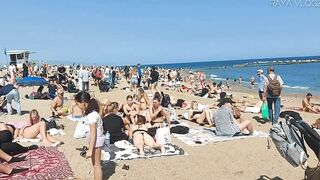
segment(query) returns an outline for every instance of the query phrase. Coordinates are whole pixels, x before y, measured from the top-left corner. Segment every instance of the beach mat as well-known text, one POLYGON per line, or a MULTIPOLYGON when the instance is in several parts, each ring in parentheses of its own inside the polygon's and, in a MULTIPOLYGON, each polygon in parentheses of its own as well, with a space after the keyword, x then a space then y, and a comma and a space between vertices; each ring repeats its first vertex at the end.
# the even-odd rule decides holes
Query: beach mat
POLYGON ((231 137, 229 136, 216 136, 214 132, 214 128, 201 128, 193 129, 195 128, 190 128, 189 133, 183 135, 179 134, 172 134, 173 136, 189 146, 201 146, 205 145, 209 143, 213 143, 229 141, 233 140, 251 138, 264 137, 268 137, 268 134, 260 131, 256 131, 251 135, 241 134, 238 136, 231 137))
POLYGON ((147 159, 147 158, 160 157, 170 156, 187 155, 182 148, 179 147, 173 144, 168 144, 164 145, 165 147, 166 153, 161 155, 161 151, 157 149, 154 149, 146 147, 144 149, 145 155, 140 157, 138 149, 136 149, 131 143, 130 145, 118 147, 114 145, 111 145, 109 149, 111 150, 104 151, 106 150, 102 150, 102 160, 105 161, 113 161, 126 160, 130 160, 142 158, 147 159))
POLYGON ((23 155, 27 155, 26 161, 12 163, 7 165, 13 168, 29 168, 29 170, 12 175, 11 176, 3 174, 0 174, 0 179, 28 180, 37 180, 50 179, 58 180, 73 179, 74 175, 68 162, 63 153, 57 150, 57 148, 51 147, 46 148, 42 147, 35 150, 29 151, 23 155))

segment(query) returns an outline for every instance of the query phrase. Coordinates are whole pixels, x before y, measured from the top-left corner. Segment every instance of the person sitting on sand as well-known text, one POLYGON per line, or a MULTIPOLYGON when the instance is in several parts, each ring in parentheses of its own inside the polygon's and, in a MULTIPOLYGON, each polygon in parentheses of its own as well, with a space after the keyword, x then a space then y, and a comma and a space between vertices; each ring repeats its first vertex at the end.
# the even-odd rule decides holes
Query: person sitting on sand
POLYGON ((161 150, 161 153, 165 153, 165 149, 164 146, 157 143, 155 141, 152 137, 152 136, 148 134, 148 128, 152 126, 150 124, 146 122, 146 118, 142 115, 138 115, 137 114, 136 119, 137 124, 132 126, 132 134, 134 145, 139 151, 140 155, 143 156, 144 156, 144 147, 145 145, 151 148, 157 148, 161 150))
POLYGON ((149 105, 149 100, 148 95, 147 95, 142 87, 141 87, 139 88, 138 89, 138 96, 137 94, 135 104, 139 105, 141 100, 144 99, 144 101, 147 105, 148 107, 149 105))
POLYGON ((22 127, 19 131, 19 137, 30 139, 40 138, 43 142, 44 144, 53 146, 57 146, 61 144, 61 142, 57 139, 50 135, 46 132, 46 124, 43 120, 42 122, 41 119, 37 110, 33 109, 30 113, 29 120, 28 120, 26 125, 22 127))
POLYGON ((129 124, 135 124, 134 120, 134 116, 138 113, 138 109, 136 105, 134 104, 133 97, 130 95, 128 95, 126 99, 126 104, 123 105, 124 118, 128 125, 129 124))
POLYGON ((130 131, 130 128, 128 124, 125 124, 124 120, 118 115, 117 116, 118 110, 118 104, 117 102, 113 102, 108 106, 108 110, 109 114, 106 116, 102 118, 103 124, 103 129, 105 134, 108 131, 110 134, 110 143, 113 144, 117 141, 124 140, 128 140, 128 136, 130 131), (127 133, 126 131, 127 129, 127 133))
POLYGON ((75 100, 73 102, 72 100, 71 107, 71 116, 74 118, 79 118, 79 119, 83 117, 84 116, 84 112, 79 106, 75 100))
POLYGON ((150 123, 151 121, 150 112, 148 108, 149 106, 147 105, 149 105, 146 100, 145 98, 140 98, 139 104, 138 107, 138 114, 143 115, 146 119, 146 121, 150 123))
POLYGON ((67 89, 68 93, 78 93, 79 91, 80 90, 76 88, 76 86, 72 80, 73 79, 69 79, 67 85, 67 89))
POLYGON ((302 105, 303 111, 307 112, 320 113, 320 109, 316 108, 315 108, 313 103, 311 103, 312 94, 311 93, 307 93, 305 97, 302 102, 302 105))
POLYGON ((151 123, 152 125, 162 123, 166 121, 170 126, 170 122, 169 115, 165 109, 161 106, 160 101, 161 103, 161 98, 159 96, 155 96, 153 99, 152 105, 151 105, 149 109, 150 109, 151 123))
POLYGON ((199 104, 195 101, 192 101, 191 103, 191 107, 189 112, 189 116, 188 116, 190 121, 196 121, 199 125, 203 125, 208 122, 209 126, 213 126, 212 120, 212 116, 211 111, 207 110, 209 109, 199 110, 198 105, 199 104))
POLYGON ((51 107, 50 108, 52 112, 52 115, 56 117, 62 116, 66 116, 68 112, 68 108, 64 107, 63 108, 64 98, 64 91, 61 89, 60 88, 57 92, 57 95, 53 100, 51 104, 51 107))
POLYGON ((251 135, 253 132, 253 127, 252 123, 248 120, 244 120, 240 119, 240 123, 234 118, 232 108, 232 104, 235 103, 230 98, 226 98, 222 100, 221 101, 218 105, 220 107, 216 112, 213 117, 214 117, 214 121, 216 128, 216 134, 219 135, 228 136, 232 136, 236 135, 242 131, 245 130, 249 132, 251 135))

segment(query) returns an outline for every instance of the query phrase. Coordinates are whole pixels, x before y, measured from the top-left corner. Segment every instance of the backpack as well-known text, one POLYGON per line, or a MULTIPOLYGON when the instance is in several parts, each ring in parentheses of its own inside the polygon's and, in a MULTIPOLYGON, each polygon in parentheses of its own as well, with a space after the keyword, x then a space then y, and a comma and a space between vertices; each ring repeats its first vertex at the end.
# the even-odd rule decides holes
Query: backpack
POLYGON ((99 90, 102 92, 108 92, 110 88, 110 83, 107 81, 103 81, 105 80, 101 81, 100 81, 98 85, 99 85, 99 90))
POLYGON ((166 107, 166 109, 169 105, 171 100, 170 97, 170 95, 166 94, 165 94, 162 92, 161 91, 162 96, 161 105, 162 107, 166 107))
POLYGON ((287 119, 285 123, 279 122, 279 124, 274 124, 272 128, 270 130, 270 136, 281 156, 287 160, 293 167, 296 167, 300 165, 304 165, 307 161, 307 157, 305 147, 303 143, 297 133, 293 128, 289 121, 287 119))
POLYGON ((278 79, 278 75, 277 77, 276 73, 274 79, 271 79, 270 76, 267 76, 269 83, 267 87, 268 93, 272 96, 280 96, 281 92, 281 87, 280 83, 278 79))

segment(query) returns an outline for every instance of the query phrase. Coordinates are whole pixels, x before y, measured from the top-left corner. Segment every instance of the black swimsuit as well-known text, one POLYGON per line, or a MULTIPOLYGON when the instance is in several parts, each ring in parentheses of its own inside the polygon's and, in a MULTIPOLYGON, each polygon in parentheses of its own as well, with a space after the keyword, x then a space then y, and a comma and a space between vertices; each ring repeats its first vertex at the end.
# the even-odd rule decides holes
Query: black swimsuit
MULTIPOLYGON (((136 132, 143 132, 140 134, 144 135, 144 133, 146 133, 150 135, 148 131, 143 129, 137 129, 135 130, 134 130, 132 134, 134 134, 136 132)), ((138 128, 141 128, 142 125, 139 125, 138 128)))

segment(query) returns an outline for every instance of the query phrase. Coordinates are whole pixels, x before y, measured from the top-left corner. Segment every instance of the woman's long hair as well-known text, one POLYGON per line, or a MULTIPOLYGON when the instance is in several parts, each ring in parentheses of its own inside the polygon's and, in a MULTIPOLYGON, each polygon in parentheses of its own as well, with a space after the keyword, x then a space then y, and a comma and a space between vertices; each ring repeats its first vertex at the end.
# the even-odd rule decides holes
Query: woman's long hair
POLYGON ((87 115, 94 111, 96 111, 98 114, 100 111, 100 104, 96 99, 92 98, 91 98, 88 103, 88 106, 85 112, 85 115, 87 115))
POLYGON ((37 110, 36 109, 32 109, 30 112, 29 116, 29 120, 32 126, 33 125, 37 123, 38 122, 33 122, 32 117, 30 116, 35 115, 36 115, 36 116, 38 120, 39 123, 40 119, 40 116, 37 110))

